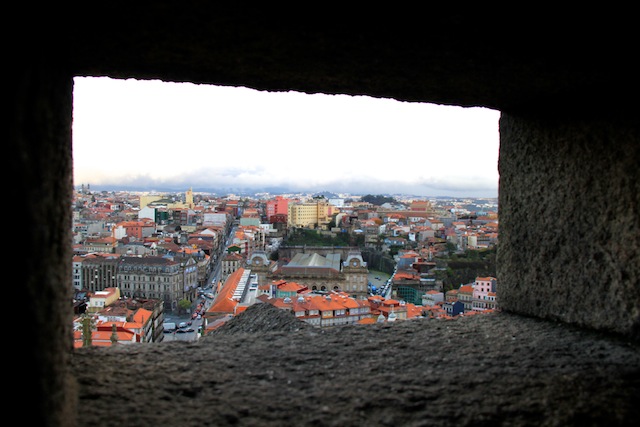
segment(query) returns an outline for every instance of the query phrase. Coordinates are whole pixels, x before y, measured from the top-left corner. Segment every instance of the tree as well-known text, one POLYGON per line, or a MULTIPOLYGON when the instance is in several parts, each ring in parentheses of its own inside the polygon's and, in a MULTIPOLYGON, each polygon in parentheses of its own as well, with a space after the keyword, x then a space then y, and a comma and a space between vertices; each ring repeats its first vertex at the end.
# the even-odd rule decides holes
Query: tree
POLYGON ((376 250, 381 251, 384 244, 384 241, 386 237, 386 235, 381 233, 377 235, 375 243, 376 250))
POLYGON ((182 311, 189 312, 192 304, 188 299, 183 299, 178 302, 178 307, 180 311, 182 311))
POLYGON ((377 206, 381 206, 385 203, 397 203, 397 201, 392 197, 381 195, 371 195, 369 194, 362 197, 361 196, 361 201, 367 202, 377 206))
POLYGON ((112 333, 110 337, 110 338, 112 345, 117 343, 118 339, 117 332, 117 327, 115 323, 113 323, 112 326, 112 333))
POLYGON ((330 230, 335 227, 337 227, 337 224, 336 219, 338 215, 338 213, 332 215, 332 218, 328 225, 329 229, 330 230))
POLYGON ((81 323, 82 327, 82 331, 83 347, 90 347, 92 344, 92 333, 95 326, 95 322, 92 316, 85 313, 82 317, 81 323))
POLYGON ((365 239, 365 238, 364 234, 360 233, 355 233, 350 235, 349 244, 351 246, 364 247, 365 239))
POLYGON ((466 284, 474 281, 476 277, 483 276, 487 276, 496 277, 497 271, 496 255, 497 251, 497 245, 489 249, 479 250, 467 250, 460 254, 454 254, 444 261, 446 262, 446 277, 442 278, 446 289, 452 289, 456 287, 460 284, 466 284))

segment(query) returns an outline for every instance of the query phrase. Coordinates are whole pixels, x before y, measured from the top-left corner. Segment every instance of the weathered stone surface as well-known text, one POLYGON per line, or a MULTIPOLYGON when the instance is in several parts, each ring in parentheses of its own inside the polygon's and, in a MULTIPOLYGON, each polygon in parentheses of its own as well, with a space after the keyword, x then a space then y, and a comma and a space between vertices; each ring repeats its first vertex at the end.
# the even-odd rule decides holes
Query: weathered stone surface
MULTIPOLYGON (((509 16, 483 6, 484 13, 465 7, 454 13, 414 14, 402 7, 378 12, 325 8, 296 16, 265 2, 249 7, 235 3, 155 1, 137 2, 114 0, 101 4, 99 14, 77 1, 37 5, 38 14, 49 17, 33 27, 33 3, 20 2, 12 15, 29 36, 16 35, 9 46, 7 162, 12 183, 9 199, 23 202, 21 240, 37 243, 13 268, 25 276, 15 287, 15 299, 29 303, 28 340, 17 367, 23 373, 21 394, 30 396, 29 423, 45 426, 74 425, 76 410, 80 425, 126 425, 126 420, 167 420, 166 425, 253 423, 291 425, 300 423, 347 424, 363 419, 375 426, 405 421, 409 424, 469 424, 471 419, 510 425, 524 425, 531 416, 535 425, 620 424, 639 417, 626 398, 637 391, 637 358, 625 348, 556 324, 518 320, 512 325, 538 347, 517 346, 520 359, 505 338, 469 349, 468 342, 433 331, 404 333, 391 339, 381 327, 370 339, 385 359, 384 367, 375 359, 353 360, 362 329, 311 336, 309 331, 223 336, 195 347, 161 346, 75 352, 73 365, 78 369, 82 406, 75 407, 76 390, 69 384, 68 355, 72 347, 69 312, 72 79, 77 75, 133 78, 244 86, 263 90, 338 93, 497 109, 522 123, 501 129, 500 240, 498 281, 504 285, 503 303, 512 311, 638 336, 638 170, 632 160, 639 155, 636 17, 615 7, 551 12, 543 8, 509 16), (256 373, 283 362, 273 381, 259 381, 245 368, 256 360, 256 373), (486 366, 497 367, 505 360, 504 368, 489 371, 503 383, 473 382, 486 366), (348 361, 355 369, 332 365, 330 380, 317 358, 348 361), (538 128, 540 118, 561 124, 556 132, 538 128), (224 367, 236 359, 243 362, 244 374, 224 367), (227 350, 235 345, 242 348, 225 359, 217 347, 227 350), (284 371, 295 373, 293 385, 283 383, 284 371), (308 340, 320 346, 301 354, 308 340), (437 371, 419 371, 410 365, 431 366, 437 371), (604 152, 605 141, 623 148, 604 152), (342 345, 342 352, 325 349, 333 343, 342 345), (297 371, 302 366, 311 366, 305 377, 297 371), (571 117, 590 124, 581 128, 571 117), (277 360, 268 355, 275 345, 277 360), (593 218, 583 213, 595 207, 593 218), (543 244, 536 250, 521 246, 543 244)), ((489 319, 473 319, 454 325, 479 324, 463 333, 497 336, 509 327, 484 325, 489 319)), ((429 145, 402 148, 401 141, 391 141, 396 156, 429 154, 429 145)))
POLYGON ((309 324, 296 318, 290 310, 282 310, 270 304, 264 303, 258 303, 250 306, 243 312, 228 321, 203 339, 208 339, 213 335, 260 332, 293 331, 315 328, 309 324))
POLYGON ((615 128, 603 126, 597 121, 544 119, 528 120, 503 113, 500 122, 501 139, 500 158, 500 241, 498 252, 499 301, 502 309, 622 334, 640 341, 640 169, 637 164, 640 157, 640 127, 636 121, 618 120, 615 128))
POLYGON ((426 319, 385 324, 347 326, 321 330, 313 327, 291 330, 291 318, 265 323, 261 317, 272 310, 265 306, 243 313, 228 330, 193 343, 181 342, 80 349, 72 354, 72 367, 79 384, 78 426, 256 426, 394 426, 468 426, 477 425, 542 426, 595 425, 626 426, 640 421, 637 397, 640 393, 640 350, 636 344, 555 323, 502 313, 482 315, 447 321, 426 319), (253 313, 256 321, 251 329, 253 313))

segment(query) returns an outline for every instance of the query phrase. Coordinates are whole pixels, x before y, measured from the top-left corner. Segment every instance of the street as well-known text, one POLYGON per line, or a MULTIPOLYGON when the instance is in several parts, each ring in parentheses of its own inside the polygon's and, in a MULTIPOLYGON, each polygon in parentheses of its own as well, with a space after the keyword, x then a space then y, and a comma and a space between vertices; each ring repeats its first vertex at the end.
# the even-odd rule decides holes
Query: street
MULTIPOLYGON (((216 295, 218 282, 220 277, 221 261, 223 254, 219 254, 216 260, 214 268, 207 280, 207 287, 202 289, 203 295, 207 293, 212 293, 214 298, 200 297, 194 301, 194 304, 188 314, 180 315, 166 315, 164 319, 164 323, 174 323, 178 326, 181 322, 192 323, 185 328, 178 328, 174 331, 164 333, 164 342, 173 341, 197 341, 201 335, 198 331, 200 327, 205 328, 204 322, 204 318, 197 319, 192 319, 192 315, 198 302, 204 300, 204 312, 210 307, 216 295)), ((236 227, 233 226, 227 238, 226 247, 228 247, 236 227)))
MULTIPOLYGON (((195 302, 189 314, 179 315, 181 316, 171 315, 165 317, 164 323, 174 323, 178 325, 182 322, 189 324, 184 328, 178 328, 174 331, 164 333, 164 342, 173 341, 197 341, 201 335, 198 331, 201 326, 204 330, 204 317, 192 319, 192 314, 198 302, 204 300, 203 305, 205 311, 209 308, 213 301, 213 299, 204 297, 200 297, 195 302)), ((208 292, 210 288, 207 288, 203 291, 208 292)))

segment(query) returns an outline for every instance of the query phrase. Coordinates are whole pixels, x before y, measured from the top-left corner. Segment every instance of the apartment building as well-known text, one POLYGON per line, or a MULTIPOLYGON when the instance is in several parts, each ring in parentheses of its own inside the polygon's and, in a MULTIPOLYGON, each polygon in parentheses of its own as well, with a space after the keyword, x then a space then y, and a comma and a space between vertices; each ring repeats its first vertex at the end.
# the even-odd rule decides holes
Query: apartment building
POLYGON ((326 229, 332 218, 333 212, 338 210, 330 204, 324 199, 314 199, 307 202, 289 203, 288 208, 288 226, 293 227, 326 229))

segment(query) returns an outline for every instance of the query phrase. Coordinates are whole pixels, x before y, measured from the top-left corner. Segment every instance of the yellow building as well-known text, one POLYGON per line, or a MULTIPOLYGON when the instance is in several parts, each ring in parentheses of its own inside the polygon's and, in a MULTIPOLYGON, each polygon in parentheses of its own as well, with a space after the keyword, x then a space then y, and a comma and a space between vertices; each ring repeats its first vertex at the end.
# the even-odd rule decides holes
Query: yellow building
POLYGON ((140 195, 139 199, 140 201, 140 208, 143 208, 151 204, 160 204, 164 205, 168 208, 188 208, 190 209, 194 207, 193 196, 193 192, 191 188, 185 192, 185 202, 177 201, 164 198, 167 196, 159 195, 140 195))
POLYGON ((288 210, 288 226, 292 227, 315 228, 326 229, 334 213, 339 210, 324 199, 314 199, 309 201, 294 203, 289 203, 288 210))
POLYGON ((88 308, 87 307, 88 312, 93 313, 97 312, 101 310, 110 305, 116 301, 118 301, 121 295, 119 287, 110 287, 105 289, 102 291, 97 291, 93 293, 90 298, 88 308))

